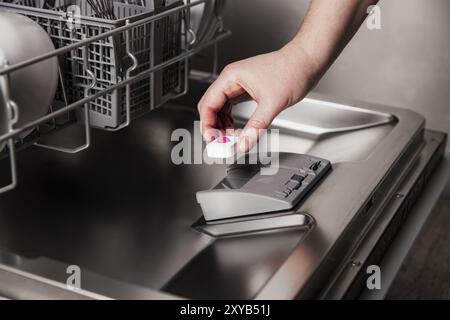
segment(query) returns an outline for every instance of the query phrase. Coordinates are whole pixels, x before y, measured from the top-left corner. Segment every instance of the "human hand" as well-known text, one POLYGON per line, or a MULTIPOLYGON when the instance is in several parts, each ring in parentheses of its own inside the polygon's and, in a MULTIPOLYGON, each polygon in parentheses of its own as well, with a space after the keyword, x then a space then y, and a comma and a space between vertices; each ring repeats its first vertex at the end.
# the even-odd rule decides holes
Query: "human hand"
POLYGON ((247 100, 254 100, 258 106, 240 135, 239 149, 243 152, 247 152, 256 144, 258 139, 269 126, 273 120, 280 112, 301 100, 312 88, 316 81, 317 67, 313 60, 299 47, 293 44, 289 44, 280 50, 270 53, 257 56, 230 64, 223 71, 218 78, 208 89, 198 104, 198 109, 200 116, 202 134, 207 143, 221 135, 234 133, 234 124, 231 114, 232 105, 247 100))

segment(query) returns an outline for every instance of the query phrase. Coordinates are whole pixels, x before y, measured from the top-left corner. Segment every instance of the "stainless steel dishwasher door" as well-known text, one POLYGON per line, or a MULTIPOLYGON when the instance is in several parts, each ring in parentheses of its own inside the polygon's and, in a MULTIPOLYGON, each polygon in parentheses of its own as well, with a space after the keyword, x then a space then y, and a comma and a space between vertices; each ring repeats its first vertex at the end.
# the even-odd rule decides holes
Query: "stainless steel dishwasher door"
MULTIPOLYGON (((0 248, 5 254, 0 256, 0 264, 25 272, 65 283, 67 276, 65 268, 69 265, 78 265, 86 276, 81 284, 83 289, 109 297, 128 297, 114 293, 111 288, 114 281, 152 292, 160 292, 188 298, 252 298, 256 296, 290 298, 296 295, 327 256, 333 246, 407 147, 420 138, 424 122, 420 116, 405 111, 380 107, 370 109, 388 114, 395 110, 396 116, 385 123, 316 137, 297 134, 291 129, 281 131, 280 141, 283 151, 311 153, 332 160, 335 169, 315 191, 296 210, 308 210, 318 223, 311 231, 302 230, 266 233, 241 237, 215 239, 195 231, 191 226, 202 215, 195 199, 196 191, 210 188, 225 176, 225 165, 174 165, 171 160, 171 151, 176 142, 171 142, 172 131, 181 127, 193 132, 197 114, 194 107, 167 105, 132 123, 130 127, 115 133, 94 130, 92 146, 86 151, 75 155, 67 155, 32 147, 19 153, 20 184, 16 190, 0 196, 0 248), (292 283, 283 293, 273 281, 281 278, 292 283), (272 288, 273 296, 263 289, 267 286, 272 288), (15 259, 5 259, 10 256, 20 257, 15 259)), ((7 172, 7 161, 2 160, 1 172, 7 172)), ((140 298, 153 298, 143 293, 140 298)))
MULTIPOLYGON (((0 248, 6 252, 17 254, 20 258, 5 261, 10 265, 34 273, 38 270, 52 269, 49 259, 63 262, 59 271, 59 280, 63 282, 67 265, 78 265, 82 270, 88 270, 97 274, 140 286, 157 290, 162 287, 197 254, 213 243, 214 239, 193 230, 191 226, 202 214, 195 200, 196 191, 210 188, 225 175, 225 165, 174 165, 171 160, 171 132, 178 128, 188 128, 192 133, 193 123, 197 116, 194 110, 176 106, 167 106, 136 122, 125 130, 115 133, 94 130, 92 146, 85 152, 73 156, 32 147, 17 154, 21 181, 16 190, 0 196, 0 248)), ((255 267, 260 264, 260 275, 253 279, 249 288, 244 288, 232 293, 242 297, 254 295, 271 274, 282 262, 302 237, 302 233, 292 233, 266 236, 242 241, 224 240, 221 246, 209 249, 219 264, 235 260, 242 264, 250 263, 245 258, 245 252, 253 252, 253 257, 247 256, 255 267), (233 246, 249 247, 235 256, 231 256, 233 246)), ((96 291, 95 282, 81 285, 96 291)), ((2 161, 2 170, 7 170, 7 161, 2 161)), ((242 281, 247 277, 247 273, 241 273, 242 281)))

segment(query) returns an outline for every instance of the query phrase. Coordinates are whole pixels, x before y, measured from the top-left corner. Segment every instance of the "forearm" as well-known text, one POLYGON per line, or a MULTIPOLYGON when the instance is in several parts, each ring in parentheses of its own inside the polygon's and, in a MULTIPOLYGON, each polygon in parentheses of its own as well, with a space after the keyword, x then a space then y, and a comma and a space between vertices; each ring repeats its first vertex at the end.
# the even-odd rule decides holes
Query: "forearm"
POLYGON ((359 28, 367 16, 367 8, 372 5, 376 4, 379 0, 312 0, 310 7, 300 30, 296 36, 283 50, 291 51, 295 54, 307 56, 311 63, 311 74, 318 80, 334 61, 352 38, 359 28))

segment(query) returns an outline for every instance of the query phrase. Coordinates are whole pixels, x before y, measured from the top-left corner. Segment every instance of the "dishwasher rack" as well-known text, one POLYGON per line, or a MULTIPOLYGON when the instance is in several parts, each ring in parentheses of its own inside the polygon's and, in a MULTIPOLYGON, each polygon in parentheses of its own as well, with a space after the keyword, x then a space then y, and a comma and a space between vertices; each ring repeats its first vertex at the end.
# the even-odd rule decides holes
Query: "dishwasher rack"
POLYGON ((216 29, 212 37, 198 41, 196 32, 190 27, 190 14, 193 7, 212 3, 215 7, 223 5, 223 0, 170 1, 166 0, 158 3, 170 3, 165 6, 149 8, 143 5, 153 0, 115 1, 114 14, 122 19, 110 20, 95 17, 86 5, 80 7, 78 27, 70 29, 67 25, 67 19, 74 18, 67 15, 67 0, 56 0, 54 9, 41 9, 47 0, 0 0, 0 9, 23 14, 37 22, 48 32, 56 47, 54 51, 14 65, 8 65, 6 61, 0 61, 0 96, 4 101, 8 121, 6 132, 0 132, 0 145, 7 141, 7 148, 2 152, 10 158, 11 174, 11 183, 0 189, 0 193, 14 189, 17 184, 17 172, 15 154, 17 149, 33 145, 67 153, 75 153, 90 147, 90 128, 94 127, 110 131, 116 131, 128 126, 133 119, 173 99, 185 94, 188 89, 188 61, 191 56, 211 46, 215 48, 215 67, 217 64, 217 43, 231 34, 224 28, 219 10, 215 9, 216 29), (7 84, 9 75, 13 72, 54 57, 58 57, 59 65, 59 87, 53 104, 46 115, 16 128, 20 108, 10 97, 10 89, 7 84), (83 144, 75 148, 47 145, 38 142, 41 137, 62 129, 78 121, 84 125, 85 140, 83 144), (32 134, 24 139, 19 137, 20 133, 33 130, 32 134))
MULTIPOLYGON (((119 82, 126 77, 127 71, 131 68, 130 75, 135 75, 153 65, 176 56, 186 44, 180 39, 185 38, 182 32, 183 11, 177 11, 153 23, 145 23, 130 30, 129 41, 125 39, 126 35, 122 33, 88 44, 88 53, 81 48, 67 52, 60 61, 61 83, 57 96, 61 101, 63 96, 70 103, 78 100, 84 96, 84 88, 92 81, 86 69, 95 74, 96 81, 90 92, 97 92, 119 82)), ((44 9, 49 0, 16 0, 11 5, 5 0, 0 0, 0 8, 8 12, 23 14, 38 23, 50 36, 56 48, 61 48, 66 46, 120 27, 129 22, 139 21, 159 12, 181 5, 183 1, 177 1, 167 6, 152 0, 147 0, 147 4, 136 5, 114 0, 111 12, 105 8, 109 13, 95 12, 87 0, 55 0, 52 8, 44 9)), ((182 62, 178 62, 131 85, 130 109, 132 116, 138 116, 162 104, 174 96, 184 91, 183 76, 186 72, 182 62)), ((115 130, 127 123, 125 111, 126 95, 123 88, 95 99, 89 103, 91 126, 108 130, 115 130)))

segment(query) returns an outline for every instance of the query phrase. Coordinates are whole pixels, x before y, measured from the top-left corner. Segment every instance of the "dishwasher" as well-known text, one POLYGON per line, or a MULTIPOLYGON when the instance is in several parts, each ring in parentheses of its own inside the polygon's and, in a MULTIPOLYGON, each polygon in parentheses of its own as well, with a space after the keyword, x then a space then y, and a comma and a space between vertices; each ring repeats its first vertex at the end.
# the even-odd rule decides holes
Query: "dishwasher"
MULTIPOLYGON (((50 38, 55 49, 15 63, 0 60, 1 153, 0 170, 0 296, 12 299, 339 299, 358 298, 366 285, 367 267, 379 263, 444 157, 447 136, 443 133, 426 129, 424 117, 409 110, 312 94, 277 117, 271 127, 279 132, 279 153, 291 180, 312 178, 298 200, 284 207, 270 197, 254 197, 261 185, 249 190, 254 168, 244 169, 245 181, 241 185, 223 188, 210 197, 212 191, 232 180, 233 171, 225 164, 175 164, 170 157, 174 147, 173 131, 180 128, 198 138, 196 103, 216 75, 220 41, 231 35, 222 18, 225 0, 161 1, 111 1, 101 10, 89 6, 89 1, 0 0, 0 13, 19 15, 40 26, 50 38), (23 87, 14 89, 14 74, 53 59, 56 65, 54 98, 44 113, 25 122, 20 120, 22 106, 12 98, 15 90, 24 96, 23 87), (207 48, 213 52, 211 73, 198 73, 190 67, 190 57, 202 55, 207 48), (75 289, 66 284, 74 267, 80 270, 80 287, 75 289)), ((247 101, 234 107, 233 112, 238 126, 243 126, 256 106, 247 101)), ((273 180, 261 180, 265 188, 273 188, 273 180)))

